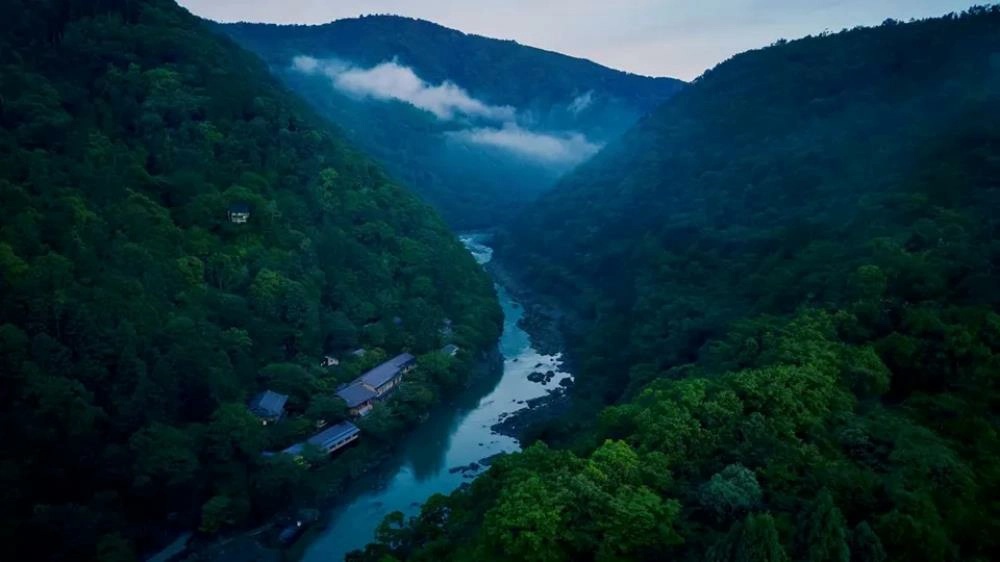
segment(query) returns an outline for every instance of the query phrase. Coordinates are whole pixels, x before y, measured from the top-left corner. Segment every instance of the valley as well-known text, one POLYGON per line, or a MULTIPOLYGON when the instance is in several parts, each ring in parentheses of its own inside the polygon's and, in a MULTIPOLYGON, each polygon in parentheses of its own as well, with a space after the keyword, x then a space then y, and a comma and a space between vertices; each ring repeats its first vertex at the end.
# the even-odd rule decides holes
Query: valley
POLYGON ((510 42, 470 35, 425 21, 391 16, 369 16, 314 26, 285 26, 243 23, 220 25, 217 29, 266 61, 274 74, 344 132, 345 136, 379 161, 399 181, 437 209, 455 230, 493 229, 514 217, 540 194, 550 190, 560 177, 627 129, 645 113, 677 93, 685 84, 680 80, 632 75, 582 60, 510 42))
MULTIPOLYGON (((244 9, 269 7, 249 0, 224 23, 205 20, 171 0, 10 0, 0 5, 0 428, 0 481, 10 493, 0 509, 0 559, 115 562, 543 562, 672 560, 720 562, 988 562, 1000 548, 1000 290, 1000 5, 973 7, 939 16, 803 34, 732 54, 689 82, 620 71, 583 59, 394 14, 350 17, 316 25, 239 22, 244 9)), ((709 17, 682 31, 684 12, 643 4, 582 5, 570 17, 537 7, 491 23, 522 31, 549 17, 610 55, 656 58, 710 32, 761 31, 761 17, 827 24, 841 16, 732 5, 733 27, 709 17)), ((343 6, 288 3, 289 21, 343 6)), ((455 4, 449 16, 478 16, 455 4)))

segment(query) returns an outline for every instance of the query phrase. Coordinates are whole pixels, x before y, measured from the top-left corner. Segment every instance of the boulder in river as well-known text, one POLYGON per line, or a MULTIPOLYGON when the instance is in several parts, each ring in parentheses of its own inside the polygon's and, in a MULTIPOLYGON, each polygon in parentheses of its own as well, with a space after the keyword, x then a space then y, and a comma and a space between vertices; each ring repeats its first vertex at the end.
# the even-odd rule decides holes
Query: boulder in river
POLYGON ((474 461, 467 465, 462 465, 450 468, 448 472, 452 474, 459 473, 475 472, 481 468, 480 464, 474 461))
POLYGON ((490 467, 494 461, 501 456, 507 454, 506 452, 500 452, 480 459, 479 464, 484 467, 490 467))

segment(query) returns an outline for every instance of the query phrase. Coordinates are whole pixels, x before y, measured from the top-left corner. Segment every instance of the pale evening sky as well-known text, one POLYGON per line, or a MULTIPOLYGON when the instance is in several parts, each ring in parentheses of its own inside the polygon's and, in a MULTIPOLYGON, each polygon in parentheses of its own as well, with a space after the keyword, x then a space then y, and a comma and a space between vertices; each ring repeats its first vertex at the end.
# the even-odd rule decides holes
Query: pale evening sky
POLYGON ((833 31, 858 25, 875 25, 890 17, 903 20, 933 16, 961 10, 986 1, 948 0, 510 0, 179 0, 180 4, 199 16, 219 21, 244 21, 282 23, 324 23, 337 19, 377 13, 389 13, 425 19, 469 33, 504 39, 587 59, 615 68, 645 75, 676 77, 689 80, 735 53, 768 45, 778 38, 791 39, 828 30, 833 31))

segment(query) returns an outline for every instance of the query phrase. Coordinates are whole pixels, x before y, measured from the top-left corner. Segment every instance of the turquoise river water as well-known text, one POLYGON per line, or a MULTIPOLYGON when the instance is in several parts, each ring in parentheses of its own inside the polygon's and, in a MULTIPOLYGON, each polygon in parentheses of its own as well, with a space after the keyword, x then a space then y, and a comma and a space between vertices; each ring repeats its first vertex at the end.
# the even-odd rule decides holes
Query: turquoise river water
MULTIPOLYGON (((474 477, 476 473, 450 470, 502 452, 512 452, 520 449, 517 439, 493 433, 490 428, 506 414, 525 407, 524 401, 542 396, 557 386, 560 380, 572 375, 562 371, 560 355, 542 355, 532 348, 528 334, 517 325, 524 310, 501 285, 497 290, 505 318, 499 346, 503 359, 503 372, 486 380, 479 380, 454 400, 433 412, 427 421, 403 436, 403 440, 391 459, 369 474, 353 482, 328 514, 325 528, 311 539, 303 554, 303 562, 330 562, 343 560, 346 554, 372 541, 376 527, 388 513, 398 510, 409 516, 418 513, 420 504, 435 493, 448 493, 474 477), (552 370, 557 374, 547 386, 529 381, 527 377, 531 372, 552 370)), ((463 242, 481 265, 491 259, 492 249, 476 234, 461 236, 463 242)))

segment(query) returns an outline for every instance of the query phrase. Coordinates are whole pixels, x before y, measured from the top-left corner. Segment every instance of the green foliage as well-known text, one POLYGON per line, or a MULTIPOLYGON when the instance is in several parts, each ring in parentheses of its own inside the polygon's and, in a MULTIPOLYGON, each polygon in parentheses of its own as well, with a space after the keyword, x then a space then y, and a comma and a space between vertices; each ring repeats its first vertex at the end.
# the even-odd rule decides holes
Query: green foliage
POLYGON ((1000 439, 996 430, 1000 356, 996 235, 1000 149, 1000 84, 995 54, 1000 46, 1000 7, 937 19, 813 37, 739 55, 708 72, 548 195, 501 239, 501 260, 563 305, 575 379, 575 410, 545 433, 550 442, 501 459, 469 486, 427 507, 398 534, 406 539, 365 550, 415 560, 484 560, 509 558, 752 561, 825 560, 987 561, 997 550, 1000 439))
POLYGON ((136 558, 133 547, 129 541, 116 532, 102 537, 98 543, 97 548, 97 559, 100 562, 133 562, 136 558))
POLYGON ((550 562, 567 559, 559 544, 568 522, 560 514, 565 508, 565 501, 535 474, 524 480, 514 483, 501 494, 495 507, 487 513, 484 520, 485 532, 484 541, 498 553, 502 553, 512 560, 550 562))
POLYGON ((248 506, 242 505, 239 501, 225 496, 219 495, 211 498, 203 505, 201 524, 198 530, 213 535, 225 527, 238 524, 245 518, 248 506))
POLYGON ((509 106, 531 116, 532 126, 543 131, 573 130, 601 144, 617 137, 643 115, 683 86, 679 80, 625 74, 588 61, 504 41, 466 34, 425 21, 393 16, 369 16, 316 26, 237 23, 221 25, 219 30, 267 60, 278 76, 323 114, 342 127, 347 137, 385 164, 387 170, 439 210, 449 223, 460 229, 493 227, 511 217, 549 187, 575 163, 543 162, 497 149, 460 141, 453 133, 473 127, 497 127, 495 121, 478 122, 472 117, 445 121, 405 103, 360 99, 334 89, 327 75, 307 76, 293 69, 293 59, 304 54, 368 68, 392 60, 411 68, 421 78, 435 85, 445 82, 456 84, 475 98, 496 106, 509 106), (582 95, 590 101, 584 110, 573 110, 573 102, 582 95))
POLYGON ((782 546, 773 519, 770 514, 750 514, 744 521, 735 523, 727 535, 716 545, 709 550, 707 559, 711 562, 786 562, 790 560, 782 546))
POLYGON ((314 396, 305 412, 305 416, 314 421, 324 421, 330 423, 335 423, 347 418, 348 414, 348 410, 346 405, 343 401, 334 396, 320 394, 314 396))
POLYGON ((734 514, 745 513, 760 505, 762 500, 762 494, 760 486, 753 472, 741 465, 727 465, 721 472, 717 473, 701 488, 700 496, 700 503, 718 517, 723 518, 729 518, 734 514))
POLYGON ((130 445, 136 458, 134 470, 137 485, 144 486, 159 484, 174 487, 190 483, 199 467, 193 440, 189 436, 179 429, 160 424, 154 424, 140 430, 131 436, 130 445))
POLYGON ((824 489, 819 494, 803 519, 800 526, 802 549, 805 554, 805 559, 811 562, 846 562, 850 560, 850 553, 848 545, 849 534, 843 515, 833 502, 833 498, 828 490, 824 489))
MULTIPOLYGON (((315 419, 340 419, 337 407, 315 396, 333 393, 335 375, 316 368, 324 353, 340 356, 359 346, 426 353, 441 348, 440 326, 450 317, 470 358, 496 340, 500 317, 491 282, 433 212, 390 179, 270 78, 265 65, 168 0, 30 1, 0 2, 0 269, 0 428, 8 439, 0 456, 0 482, 14 492, 0 511, 1 558, 81 560, 141 557, 163 543, 171 528, 216 530, 252 522, 322 494, 302 470, 260 457, 265 448, 284 447, 314 428, 315 419), (291 420, 266 429, 246 411, 245 399, 268 385, 291 394, 291 420), (251 208, 246 224, 231 223, 227 213, 236 204, 251 208)), ((462 384, 469 363, 424 389, 435 397, 462 384)))
POLYGON ((863 521, 854 528, 851 537, 851 547, 850 554, 852 559, 858 562, 884 562, 887 558, 881 542, 878 537, 865 520, 863 521))

